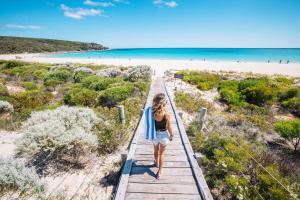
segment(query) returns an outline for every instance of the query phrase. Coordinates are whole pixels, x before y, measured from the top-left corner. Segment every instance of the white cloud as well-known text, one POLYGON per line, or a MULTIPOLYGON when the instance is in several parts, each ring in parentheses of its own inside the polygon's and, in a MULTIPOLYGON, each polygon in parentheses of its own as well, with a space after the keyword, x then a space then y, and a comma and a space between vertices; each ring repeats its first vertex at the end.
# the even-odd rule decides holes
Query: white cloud
POLYGON ((127 0, 113 0, 113 2, 120 3, 127 4, 131 3, 127 0))
POLYGON ((26 29, 42 29, 42 27, 41 26, 29 25, 21 25, 11 24, 7 24, 6 27, 11 28, 26 29))
POLYGON ((165 5, 169 7, 175 7, 179 5, 174 1, 169 1, 171 2, 165 2, 165 5))
POLYGON ((173 1, 156 0, 153 1, 153 2, 156 6, 161 7, 166 6, 172 8, 176 7, 178 6, 177 2, 173 1))
POLYGON ((64 16, 69 17, 75 19, 81 19, 85 16, 99 16, 103 14, 103 11, 101 10, 94 9, 76 8, 71 8, 63 4, 60 5, 60 6, 64 13, 64 16))
POLYGON ((109 7, 115 6, 114 5, 112 2, 107 2, 101 1, 103 2, 98 2, 90 0, 85 0, 84 3, 85 5, 94 6, 109 7))

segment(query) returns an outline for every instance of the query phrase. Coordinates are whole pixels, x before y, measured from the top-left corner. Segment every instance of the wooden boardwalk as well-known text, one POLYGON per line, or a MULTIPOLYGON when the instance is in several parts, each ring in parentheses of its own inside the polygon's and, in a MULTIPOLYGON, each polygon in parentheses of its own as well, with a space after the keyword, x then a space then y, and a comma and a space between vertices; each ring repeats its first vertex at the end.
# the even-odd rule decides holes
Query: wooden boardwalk
POLYGON ((151 142, 145 140, 144 134, 145 126, 144 114, 139 123, 129 149, 126 162, 123 167, 116 194, 114 199, 119 200, 127 199, 128 200, 134 199, 153 200, 159 199, 160 200, 177 199, 184 200, 213 199, 210 193, 210 191, 205 181, 201 170, 198 165, 181 120, 178 115, 176 107, 174 103, 170 97, 169 93, 166 89, 163 78, 158 78, 152 83, 145 107, 151 106, 153 97, 156 93, 163 92, 167 94, 168 99, 168 103, 167 107, 171 114, 171 122, 174 134, 174 139, 168 145, 166 150, 164 167, 162 176, 160 180, 156 180, 154 176, 158 169, 153 165, 153 146, 151 142))

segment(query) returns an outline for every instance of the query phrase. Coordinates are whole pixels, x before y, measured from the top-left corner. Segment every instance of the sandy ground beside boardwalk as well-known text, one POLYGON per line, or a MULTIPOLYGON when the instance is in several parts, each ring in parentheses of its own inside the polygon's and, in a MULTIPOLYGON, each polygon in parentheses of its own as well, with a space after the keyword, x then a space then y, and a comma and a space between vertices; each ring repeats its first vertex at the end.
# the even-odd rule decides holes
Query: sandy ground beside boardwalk
POLYGON ((32 62, 51 63, 71 63, 94 64, 119 65, 125 66, 146 65, 150 66, 156 71, 155 76, 161 76, 166 70, 173 69, 177 70, 186 69, 211 70, 219 71, 221 70, 226 71, 245 72, 249 72, 265 74, 271 75, 272 74, 279 74, 293 76, 300 76, 300 63, 290 63, 288 64, 251 62, 240 62, 218 61, 187 60, 179 60, 157 59, 136 59, 114 58, 59 58, 47 57, 46 54, 9 54, 5 55, 0 55, 0 60, 8 60, 15 59, 32 62))

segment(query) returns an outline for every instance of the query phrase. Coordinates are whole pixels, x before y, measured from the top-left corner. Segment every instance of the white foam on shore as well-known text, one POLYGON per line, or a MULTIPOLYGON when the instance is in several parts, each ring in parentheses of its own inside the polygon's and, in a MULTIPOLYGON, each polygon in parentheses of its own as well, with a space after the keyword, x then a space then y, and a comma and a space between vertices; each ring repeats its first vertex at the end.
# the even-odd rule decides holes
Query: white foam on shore
POLYGON ((45 54, 9 54, 5 55, 0 55, 0 60, 7 60, 16 59, 30 62, 53 63, 71 63, 94 64, 119 65, 125 66, 148 65, 152 67, 155 71, 157 76, 161 76, 167 70, 172 69, 177 70, 186 69, 209 70, 219 71, 221 70, 226 71, 245 72, 249 72, 265 74, 271 75, 274 74, 279 74, 293 76, 300 76, 300 63, 292 63, 286 64, 272 63, 250 62, 240 62, 218 61, 187 60, 156 59, 135 59, 113 58, 62 58, 46 57, 45 54))

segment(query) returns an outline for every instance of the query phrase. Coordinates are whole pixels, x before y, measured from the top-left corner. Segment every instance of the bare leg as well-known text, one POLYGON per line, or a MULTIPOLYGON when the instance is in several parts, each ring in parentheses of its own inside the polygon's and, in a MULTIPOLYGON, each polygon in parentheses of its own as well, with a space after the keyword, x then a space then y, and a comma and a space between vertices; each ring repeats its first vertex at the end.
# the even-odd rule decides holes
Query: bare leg
POLYGON ((166 147, 166 145, 159 144, 160 148, 159 146, 159 167, 158 174, 160 175, 162 172, 163 165, 164 159, 164 154, 166 147))
POLYGON ((158 157, 159 149, 159 144, 155 145, 154 146, 154 159, 156 163, 157 168, 159 165, 158 157))

